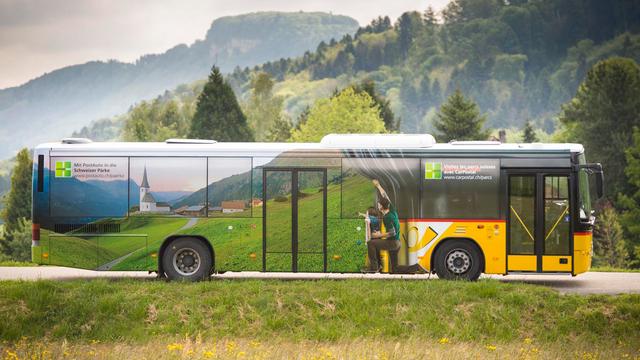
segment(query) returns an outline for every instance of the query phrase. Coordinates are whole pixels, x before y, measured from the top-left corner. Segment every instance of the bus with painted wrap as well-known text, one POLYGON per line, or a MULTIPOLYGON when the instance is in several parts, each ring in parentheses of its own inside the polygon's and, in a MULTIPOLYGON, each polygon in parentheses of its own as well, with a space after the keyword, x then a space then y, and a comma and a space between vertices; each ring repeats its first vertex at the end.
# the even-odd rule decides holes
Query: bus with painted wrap
POLYGON ((588 271, 591 265, 593 216, 591 200, 602 195, 602 166, 587 163, 583 147, 578 144, 505 144, 489 141, 457 141, 440 144, 429 134, 350 135, 328 135, 318 143, 229 143, 206 140, 172 139, 162 143, 93 142, 75 138, 39 145, 34 149, 32 258, 35 263, 98 270, 144 270, 172 279, 196 280, 227 271, 358 273, 378 260, 383 273, 436 273, 440 278, 476 280, 480 274, 541 273, 563 273, 575 275, 588 271), (372 234, 382 234, 378 238, 396 242, 370 255, 372 234), (382 227, 371 233, 371 221, 382 227), (378 212, 386 203, 387 211, 378 212))

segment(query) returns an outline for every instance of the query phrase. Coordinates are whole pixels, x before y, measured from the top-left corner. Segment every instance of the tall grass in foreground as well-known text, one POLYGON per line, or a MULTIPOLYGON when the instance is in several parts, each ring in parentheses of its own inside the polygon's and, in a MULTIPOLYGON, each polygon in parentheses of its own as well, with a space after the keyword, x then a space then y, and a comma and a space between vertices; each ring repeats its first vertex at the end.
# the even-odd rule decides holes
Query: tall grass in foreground
POLYGON ((489 343, 496 344, 518 342, 528 338, 540 343, 591 344, 595 346, 614 346, 621 342, 636 348, 640 347, 640 295, 604 296, 561 295, 547 288, 522 284, 505 284, 490 279, 474 283, 445 281, 353 280, 284 281, 280 280, 218 280, 193 284, 130 280, 78 280, 66 282, 41 281, 33 282, 0 281, 0 340, 17 341, 24 336, 32 339, 82 341, 145 343, 159 338, 192 337, 200 336, 206 339, 247 338, 259 341, 349 341, 360 338, 398 341, 450 339, 454 342, 489 343))

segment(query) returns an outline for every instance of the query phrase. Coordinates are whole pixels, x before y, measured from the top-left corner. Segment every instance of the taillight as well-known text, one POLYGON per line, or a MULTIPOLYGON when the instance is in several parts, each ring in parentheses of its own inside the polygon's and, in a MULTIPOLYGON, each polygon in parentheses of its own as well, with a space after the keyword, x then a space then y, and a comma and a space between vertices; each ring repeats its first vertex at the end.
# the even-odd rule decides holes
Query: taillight
POLYGON ((32 226, 32 241, 39 241, 40 239, 40 225, 35 223, 33 223, 32 226))

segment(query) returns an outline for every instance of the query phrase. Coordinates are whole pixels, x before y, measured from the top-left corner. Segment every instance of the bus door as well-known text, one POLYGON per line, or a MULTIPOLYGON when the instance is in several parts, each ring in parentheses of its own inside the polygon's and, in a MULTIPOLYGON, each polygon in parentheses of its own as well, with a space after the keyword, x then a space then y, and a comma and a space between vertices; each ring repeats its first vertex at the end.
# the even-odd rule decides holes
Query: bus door
POLYGON ((293 168, 289 169, 275 168, 265 168, 263 174, 263 271, 326 272, 327 266, 326 248, 327 184, 327 173, 326 169, 293 168))
POLYGON ((571 190, 572 176, 569 172, 557 171, 541 172, 528 172, 508 173, 508 216, 507 269, 511 272, 572 272, 573 262, 572 256, 573 252, 571 210, 571 190))

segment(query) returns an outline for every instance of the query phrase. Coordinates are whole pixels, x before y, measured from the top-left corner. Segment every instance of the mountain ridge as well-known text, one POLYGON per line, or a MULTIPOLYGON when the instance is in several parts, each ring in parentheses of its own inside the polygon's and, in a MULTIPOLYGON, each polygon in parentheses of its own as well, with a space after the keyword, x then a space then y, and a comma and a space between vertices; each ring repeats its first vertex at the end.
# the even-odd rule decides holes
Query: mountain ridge
POLYGON ((357 21, 347 16, 315 12, 260 12, 219 18, 213 21, 204 39, 196 40, 190 45, 179 44, 160 54, 143 55, 133 63, 126 63, 115 60, 103 61, 91 61, 81 64, 71 65, 42 75, 19 86, 0 90, 0 156, 7 157, 18 148, 63 137, 94 120, 114 116, 127 111, 136 102, 154 97, 181 84, 205 78, 214 62, 225 73, 238 66, 243 67, 257 65, 276 58, 297 56, 315 47, 318 42, 338 37, 356 30, 358 26, 357 21))

